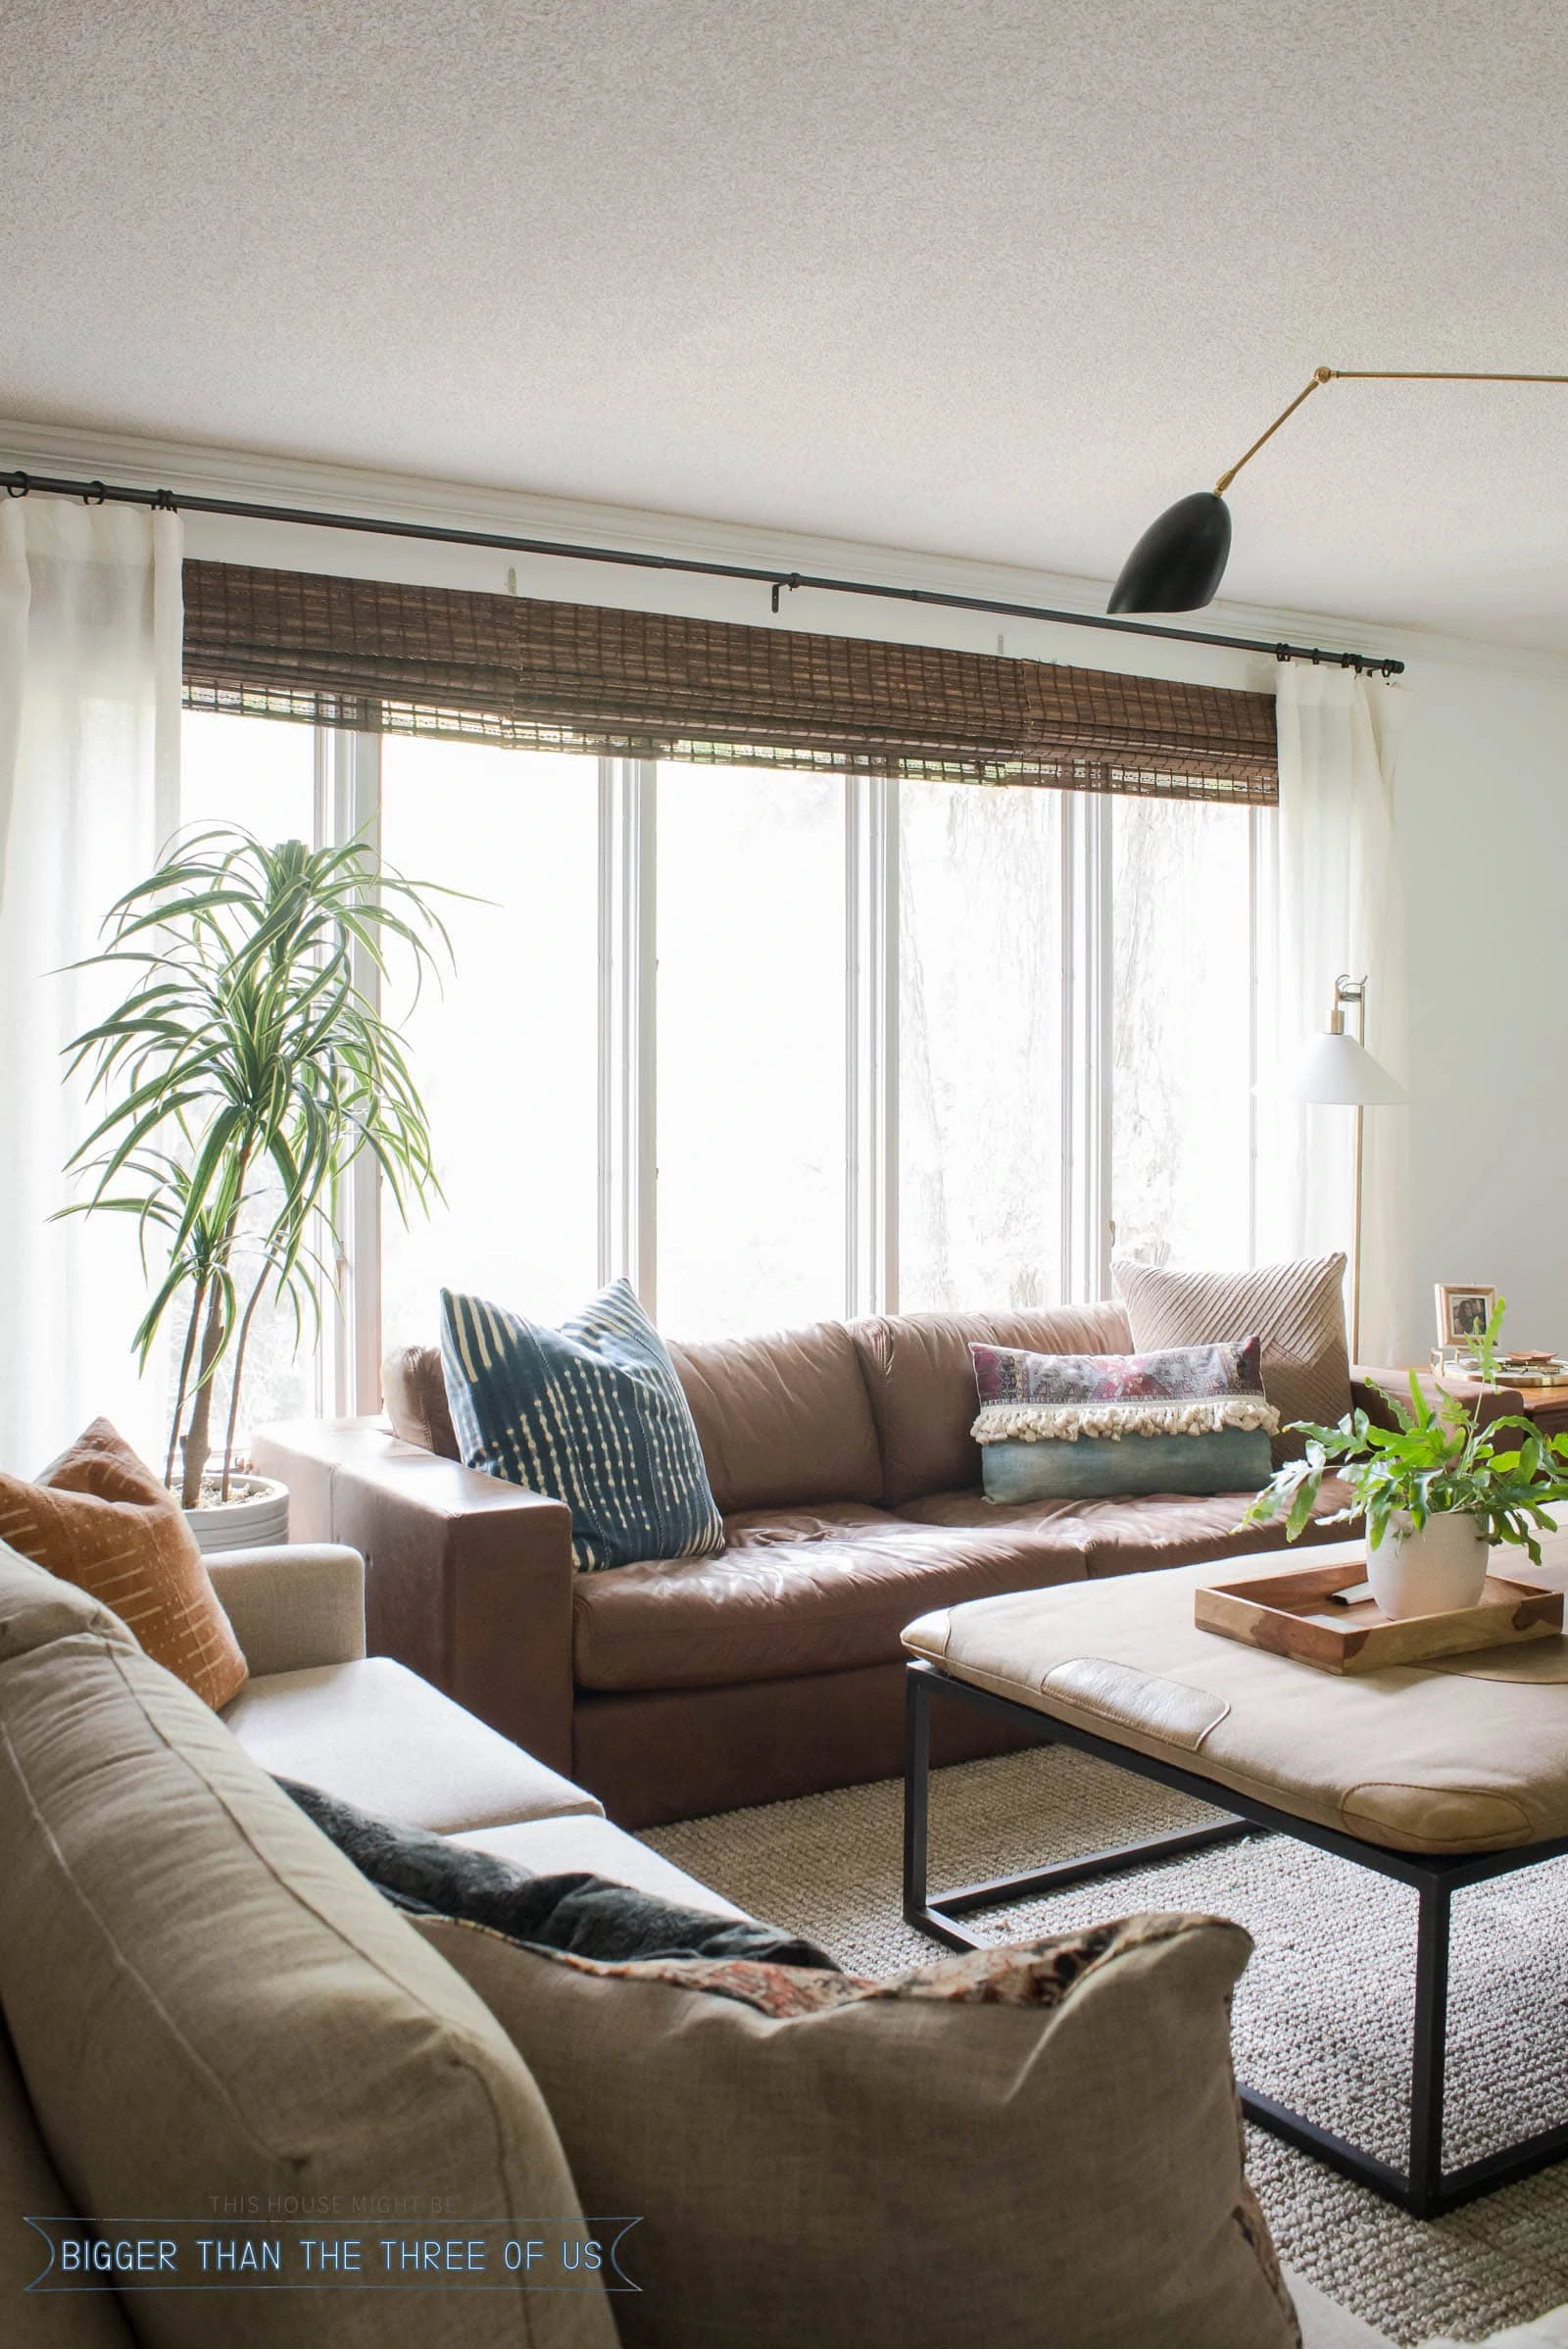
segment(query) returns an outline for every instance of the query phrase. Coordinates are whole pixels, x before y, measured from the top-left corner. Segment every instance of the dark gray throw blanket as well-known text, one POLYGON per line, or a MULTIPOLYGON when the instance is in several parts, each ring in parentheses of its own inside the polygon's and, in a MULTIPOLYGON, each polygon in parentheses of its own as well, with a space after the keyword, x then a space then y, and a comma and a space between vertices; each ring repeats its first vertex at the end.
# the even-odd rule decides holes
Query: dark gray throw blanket
POLYGON ((536 1875, 520 1865, 457 1844, 438 1835, 379 1818, 307 1785, 279 1777, 276 1783, 386 1898, 405 1910, 461 1919, 487 1927, 521 1942, 608 1963, 685 1958, 737 1959, 840 1972, 833 1960, 813 1944, 770 1926, 687 1908, 586 1872, 536 1875))

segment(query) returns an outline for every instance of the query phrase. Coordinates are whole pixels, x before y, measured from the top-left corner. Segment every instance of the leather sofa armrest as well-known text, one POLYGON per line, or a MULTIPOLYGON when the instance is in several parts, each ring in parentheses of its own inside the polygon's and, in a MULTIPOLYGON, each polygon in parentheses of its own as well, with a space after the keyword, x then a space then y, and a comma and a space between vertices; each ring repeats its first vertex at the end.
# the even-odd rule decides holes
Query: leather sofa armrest
POLYGON ((357 1550, 337 1544, 300 1544, 211 1554, 205 1560, 216 1593, 229 1618, 253 1678, 355 1660, 366 1654, 364 1561, 357 1550))
POLYGON ((565 1505, 436 1455, 399 1444, 382 1459, 341 1468, 334 1482, 334 1518, 339 1535, 363 1549, 368 1565, 368 1624, 370 1652, 392 1655, 542 1761, 569 1778, 572 1771, 572 1561, 570 1513, 565 1505))
MULTIPOLYGON (((1480 1426, 1486 1426, 1499 1417, 1522 1414, 1526 1399, 1519 1391, 1486 1386, 1483 1382, 1450 1375, 1440 1380, 1431 1370, 1417 1370, 1418 1384, 1429 1402, 1435 1405, 1445 1395, 1464 1403, 1480 1426)), ((1397 1425, 1387 1399, 1390 1395, 1408 1408, 1409 1369, 1356 1366, 1351 1373, 1351 1405, 1364 1409, 1374 1425, 1390 1429, 1397 1425)))
POLYGON ((350 1542, 367 1560, 366 1608, 368 1651, 393 1657, 554 1769, 571 1776, 573 1572, 570 1512, 565 1505, 400 1441, 372 1421, 297 1424, 267 1430, 252 1445, 259 1470, 289 1482, 291 1536, 350 1542))

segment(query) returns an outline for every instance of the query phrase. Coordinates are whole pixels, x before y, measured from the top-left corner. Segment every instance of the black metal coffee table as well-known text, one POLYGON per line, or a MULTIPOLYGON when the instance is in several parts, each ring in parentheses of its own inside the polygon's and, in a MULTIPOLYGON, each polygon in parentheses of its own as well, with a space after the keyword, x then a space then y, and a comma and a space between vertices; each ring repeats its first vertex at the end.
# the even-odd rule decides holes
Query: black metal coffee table
POLYGON ((1206 1777, 918 1661, 907 1665, 907 1730, 905 1803, 904 1915, 931 1938, 962 1951, 990 1945, 958 1921, 984 1911, 1254 1835, 1287 1835, 1415 1888, 1419 1901, 1408 2167, 1402 2172, 1251 2087, 1238 2091, 1248 2118, 1419 2218, 1432 2218, 1568 2156, 1568 2124, 1544 2130, 1450 2172, 1443 2168, 1443 2144, 1450 1904, 1454 1891, 1568 1854, 1568 1836, 1503 1849, 1451 1856, 1394 1850, 1253 1799, 1206 1777), (1222 1801, 1227 1815, 1216 1824, 1119 1847, 1016 1876, 966 1884, 933 1895, 927 1884, 930 1706, 938 1691, 947 1699, 988 1711, 1034 1730, 1041 1743, 1060 1742, 1212 1806, 1222 1801))

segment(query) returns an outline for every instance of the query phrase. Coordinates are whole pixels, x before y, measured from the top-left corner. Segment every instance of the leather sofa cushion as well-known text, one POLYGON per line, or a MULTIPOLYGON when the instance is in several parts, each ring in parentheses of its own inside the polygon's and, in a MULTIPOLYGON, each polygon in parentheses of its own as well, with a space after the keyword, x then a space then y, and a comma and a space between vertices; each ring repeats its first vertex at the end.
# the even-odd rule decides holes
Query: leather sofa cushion
POLYGON ((712 1688, 896 1660, 904 1624, 930 1608, 988 1593, 1082 1579, 1085 1559, 1070 1518, 1062 1525, 953 1528, 912 1524, 859 1503, 822 1503, 812 1508, 744 1513, 727 1519, 725 1552, 702 1560, 646 1562, 577 1579, 574 1590, 574 1667, 578 1687, 599 1689, 712 1688))
POLYGON ((978 1406, 970 1342, 1042 1352, 1113 1353, 1132 1350, 1128 1320, 1120 1304, 1107 1302, 1036 1311, 881 1316, 850 1324, 880 1443, 883 1505, 896 1510, 915 1496, 977 1487, 981 1480, 980 1452, 969 1434, 978 1406))
POLYGON ((439 1346, 408 1346, 390 1352, 383 1360, 381 1373, 385 1408, 395 1434, 403 1441, 456 1461, 462 1457, 447 1395, 439 1346))
MULTIPOLYGON (((822 1500, 876 1501, 883 1477, 876 1433, 857 1347, 846 1325, 828 1322, 797 1330, 743 1339, 668 1345, 670 1354, 690 1406, 715 1502, 722 1513, 822 1500)), ((404 1441, 453 1459, 461 1458, 438 1347, 410 1346, 388 1354, 381 1367, 386 1409, 395 1433, 404 1441)))
MULTIPOLYGON (((924 1524, 954 1528, 1052 1529, 1053 1540, 1072 1539, 1083 1556, 1087 1579, 1100 1579, 1285 1549, 1284 1522, 1241 1527, 1238 1521, 1250 1494, 1135 1496, 1088 1500, 1063 1499, 1004 1504, 991 1503, 979 1490, 924 1495, 906 1504, 906 1516, 924 1524)), ((1349 1489, 1332 1476, 1324 1481, 1317 1511, 1298 1543, 1342 1541, 1345 1529, 1324 1521, 1350 1502, 1349 1489)))
POLYGON ((781 1333, 720 1341, 670 1344, 669 1350, 692 1411, 714 1497, 722 1514, 820 1502, 876 1502, 882 1474, 876 1431, 855 1343, 846 1324, 826 1322, 781 1333))

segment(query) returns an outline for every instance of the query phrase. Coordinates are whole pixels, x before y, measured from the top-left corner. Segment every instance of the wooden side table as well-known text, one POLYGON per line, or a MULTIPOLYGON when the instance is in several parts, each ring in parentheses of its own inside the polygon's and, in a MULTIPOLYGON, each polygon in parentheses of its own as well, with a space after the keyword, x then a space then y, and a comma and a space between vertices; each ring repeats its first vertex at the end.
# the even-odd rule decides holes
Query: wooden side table
MULTIPOLYGON (((1529 1418, 1543 1436, 1554 1436, 1568 1432, 1568 1383, 1549 1386, 1534 1386, 1522 1389, 1503 1387, 1495 1391, 1506 1397, 1505 1410, 1508 1416, 1529 1418)), ((1474 1393, 1474 1382, 1464 1382, 1474 1393)))
POLYGON ((1568 1432, 1568 1383, 1514 1391, 1516 1414, 1530 1419, 1544 1436, 1555 1436, 1568 1432))

